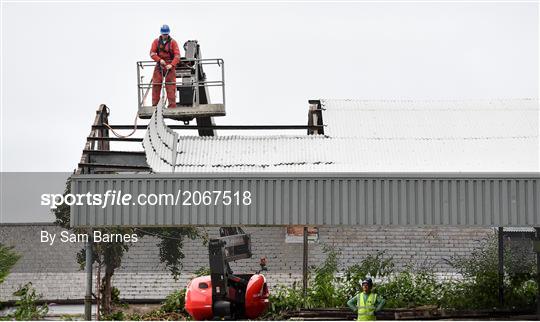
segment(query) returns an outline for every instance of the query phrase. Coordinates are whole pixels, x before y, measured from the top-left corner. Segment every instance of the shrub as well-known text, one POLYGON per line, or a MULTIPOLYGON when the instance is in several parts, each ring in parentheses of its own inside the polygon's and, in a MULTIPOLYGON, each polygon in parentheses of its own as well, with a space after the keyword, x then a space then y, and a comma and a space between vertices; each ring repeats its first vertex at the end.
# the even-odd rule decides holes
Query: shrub
POLYGON ((122 311, 114 311, 109 314, 107 314, 101 315, 101 320, 110 321, 122 321, 126 319, 126 314, 122 311))
MULTIPOLYGON (((483 242, 470 256, 456 257, 449 262, 464 277, 463 281, 455 281, 450 284, 454 291, 445 299, 444 306, 460 309, 492 309, 500 306, 498 297, 499 287, 497 235, 483 242)), ((512 252, 505 248, 505 273, 503 281, 505 292, 505 308, 530 309, 535 308, 536 298, 535 292, 538 286, 535 280, 536 272, 531 259, 526 257, 523 248, 517 253, 515 247, 512 252)))
POLYGON ((198 268, 194 273, 196 277, 206 276, 210 275, 210 268, 208 267, 202 266, 198 268))
MULTIPOLYGON (((327 256, 324 262, 319 266, 311 269, 305 297, 301 287, 294 283, 292 287, 280 286, 273 288, 270 297, 271 305, 267 317, 280 317, 284 312, 304 308, 325 308, 344 307, 349 299, 361 291, 360 280, 368 276, 381 281, 375 284, 375 291, 386 300, 385 308, 409 308, 430 305, 451 309, 492 309, 498 307, 498 253, 496 238, 483 243, 469 256, 453 258, 448 263, 461 274, 462 278, 450 280, 438 280, 433 269, 407 267, 399 273, 394 273, 394 263, 392 258, 386 256, 384 251, 365 257, 361 263, 348 267, 341 275, 338 270, 337 253, 333 248, 325 248, 327 256)), ((507 253, 505 257, 505 308, 532 309, 536 304, 537 284, 535 280, 536 273, 529 261, 518 261, 523 251, 517 254, 507 253)))
POLYGON ((121 320, 144 321, 171 320, 186 320, 187 316, 184 308, 185 306, 185 289, 174 292, 168 295, 160 308, 144 314, 134 313, 127 313, 120 310, 115 311, 110 314, 102 316, 102 320, 121 320))
POLYGON ((39 320, 43 318, 48 312, 48 307, 46 304, 39 306, 35 303, 41 299, 42 295, 36 295, 35 290, 32 286, 32 283, 29 282, 23 286, 13 293, 14 296, 19 297, 14 304, 16 308, 14 312, 6 316, 7 319, 13 319, 18 321, 23 320, 39 320))
POLYGON ((307 291, 307 296, 305 300, 307 306, 312 307, 340 307, 343 301, 343 297, 338 295, 337 291, 335 278, 338 271, 337 252, 331 248, 325 248, 324 251, 327 255, 326 259, 320 266, 313 269, 313 275, 309 284, 310 286, 307 291))
POLYGON ((298 287, 295 281, 291 287, 280 285, 273 288, 269 298, 270 304, 266 317, 271 317, 277 319, 282 319, 281 316, 284 312, 297 310, 303 307, 308 307, 301 287, 298 287))
POLYGON ((164 312, 170 313, 173 312, 181 313, 185 313, 185 297, 186 291, 187 290, 183 289, 182 290, 178 290, 172 293, 167 296, 164 303, 162 304, 161 309, 164 312))
POLYGON ((371 254, 364 258, 360 264, 356 264, 348 267, 345 271, 342 278, 338 278, 338 282, 340 286, 338 292, 341 293, 340 297, 348 299, 361 292, 361 285, 360 281, 366 278, 366 276, 370 276, 373 278, 385 278, 392 274, 395 266, 392 257, 387 257, 384 251, 379 251, 374 255, 371 254))
POLYGON ((266 317, 280 318, 283 312, 296 310, 303 308, 328 307, 341 307, 345 298, 344 293, 338 292, 338 287, 336 277, 338 271, 337 252, 332 248, 326 248, 323 250, 327 255, 325 260, 319 267, 310 267, 309 278, 309 286, 306 291, 306 295, 304 295, 303 288, 299 286, 295 281, 291 287, 280 285, 273 288, 270 294, 270 306, 268 311, 266 317))
POLYGON ((442 296, 444 296, 444 291, 440 283, 437 282, 435 274, 429 270, 415 271, 410 267, 403 271, 389 278, 387 282, 379 284, 375 287, 375 291, 386 300, 385 308, 408 308, 426 305, 438 305, 442 296))

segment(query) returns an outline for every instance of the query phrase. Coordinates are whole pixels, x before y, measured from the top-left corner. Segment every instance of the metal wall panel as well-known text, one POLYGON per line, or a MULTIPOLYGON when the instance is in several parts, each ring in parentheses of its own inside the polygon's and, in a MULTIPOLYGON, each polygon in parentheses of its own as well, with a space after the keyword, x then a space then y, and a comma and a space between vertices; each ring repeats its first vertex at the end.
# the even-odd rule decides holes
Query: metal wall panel
POLYGON ((145 195, 167 193, 176 196, 178 190, 191 192, 200 191, 251 191, 251 205, 236 204, 224 205, 221 200, 213 198, 210 205, 169 205, 156 206, 133 204, 126 206, 115 205, 111 206, 73 205, 71 209, 71 222, 73 226, 114 226, 118 225, 141 226, 218 225, 388 225, 411 226, 438 225, 461 226, 540 226, 540 173, 526 174, 394 174, 390 173, 370 174, 267 174, 218 174, 214 173, 189 174, 122 175, 73 175, 72 180, 72 194, 96 193, 103 194, 109 189, 132 195, 135 201, 139 194, 145 195))

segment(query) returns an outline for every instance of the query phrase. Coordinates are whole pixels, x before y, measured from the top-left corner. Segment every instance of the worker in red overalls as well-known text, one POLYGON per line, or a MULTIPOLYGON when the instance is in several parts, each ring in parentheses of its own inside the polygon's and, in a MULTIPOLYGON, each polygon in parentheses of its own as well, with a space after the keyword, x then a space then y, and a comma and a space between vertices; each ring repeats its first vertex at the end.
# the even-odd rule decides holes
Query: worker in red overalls
POLYGON ((152 92, 152 105, 156 106, 159 101, 162 85, 163 77, 166 73, 166 89, 168 101, 169 102, 168 107, 172 108, 176 107, 176 76, 175 67, 180 61, 180 52, 179 47, 176 41, 169 36, 170 30, 169 25, 163 25, 160 30, 161 36, 153 41, 150 52, 150 56, 157 64, 154 70, 152 82, 153 83, 152 92))

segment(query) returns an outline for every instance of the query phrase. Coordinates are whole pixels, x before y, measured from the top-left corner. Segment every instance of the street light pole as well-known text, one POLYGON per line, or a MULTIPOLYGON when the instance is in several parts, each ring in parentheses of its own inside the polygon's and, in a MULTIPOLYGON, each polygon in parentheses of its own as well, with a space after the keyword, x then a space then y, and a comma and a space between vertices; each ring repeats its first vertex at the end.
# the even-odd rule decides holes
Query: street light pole
POLYGON ((85 320, 90 321, 92 317, 92 263, 93 259, 92 234, 90 229, 90 233, 88 235, 88 242, 86 242, 86 246, 85 253, 86 257, 85 261, 86 281, 86 292, 84 300, 84 312, 85 320))
POLYGON ((307 294, 308 280, 308 227, 304 225, 303 230, 303 290, 304 298, 307 294))
POLYGON ((537 316, 540 321, 540 227, 535 227, 536 233, 536 238, 534 241, 534 249, 536 252, 536 258, 537 270, 536 274, 537 288, 537 316))

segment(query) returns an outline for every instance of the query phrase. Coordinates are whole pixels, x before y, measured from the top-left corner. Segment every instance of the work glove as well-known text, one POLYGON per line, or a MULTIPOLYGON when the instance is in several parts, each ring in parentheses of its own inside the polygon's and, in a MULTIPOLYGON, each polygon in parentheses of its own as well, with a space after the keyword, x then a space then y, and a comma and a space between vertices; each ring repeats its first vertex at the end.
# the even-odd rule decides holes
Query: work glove
POLYGON ((162 65, 166 65, 166 63, 162 58, 160 61, 161 66, 162 65))
POLYGON ((171 64, 167 64, 166 67, 167 70, 169 70, 173 67, 172 66, 171 64))

